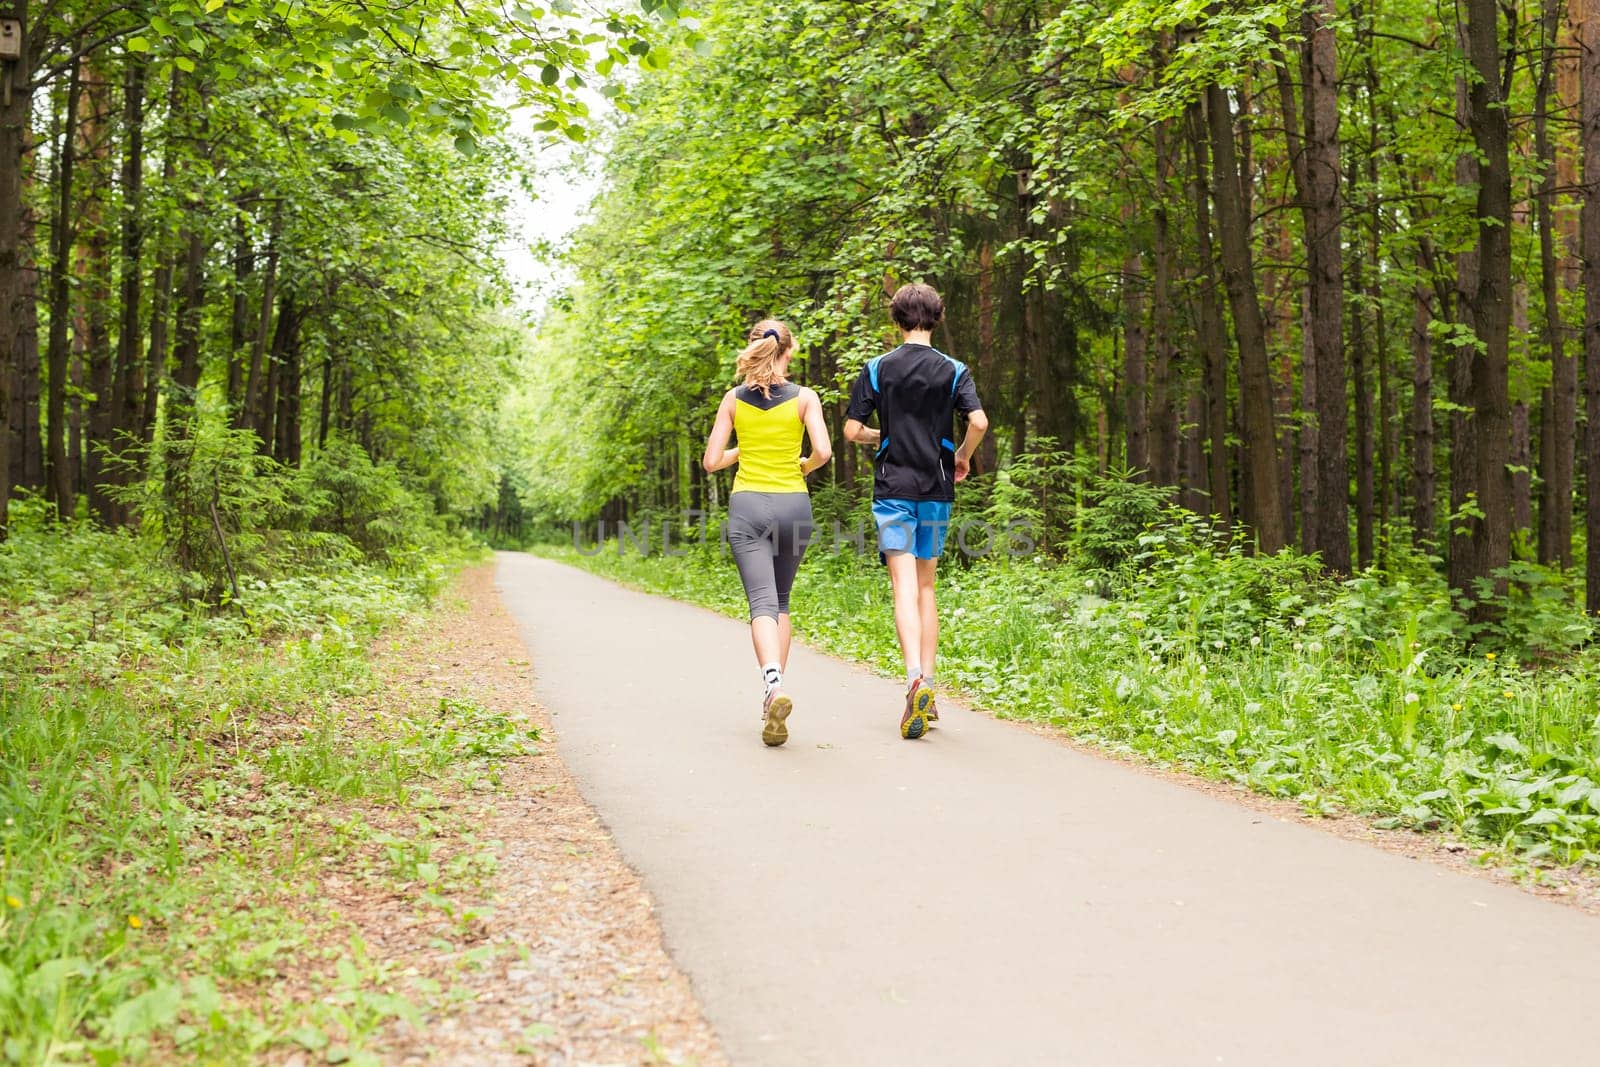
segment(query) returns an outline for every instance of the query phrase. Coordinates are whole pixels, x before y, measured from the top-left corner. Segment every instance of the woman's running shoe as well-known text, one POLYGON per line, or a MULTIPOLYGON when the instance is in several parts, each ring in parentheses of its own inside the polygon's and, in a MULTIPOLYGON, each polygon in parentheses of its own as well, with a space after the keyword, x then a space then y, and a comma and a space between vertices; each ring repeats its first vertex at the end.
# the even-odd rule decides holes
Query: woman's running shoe
POLYGON ((777 690, 767 695, 764 704, 762 739, 768 747, 782 746, 788 739, 786 720, 793 708, 793 701, 786 695, 777 690))

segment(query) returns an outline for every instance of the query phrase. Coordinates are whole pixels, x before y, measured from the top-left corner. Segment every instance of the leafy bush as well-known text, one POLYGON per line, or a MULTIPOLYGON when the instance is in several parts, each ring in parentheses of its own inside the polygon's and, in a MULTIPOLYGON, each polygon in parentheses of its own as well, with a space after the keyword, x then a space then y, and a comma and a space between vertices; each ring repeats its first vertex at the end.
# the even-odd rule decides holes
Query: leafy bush
POLYGON ((439 542, 440 532, 432 505, 406 484, 402 474, 390 463, 374 463, 364 449, 349 441, 332 440, 305 463, 297 477, 296 488, 303 502, 305 521, 310 530, 341 535, 372 557, 391 560, 439 542))
POLYGON ((183 593, 215 601, 241 572, 270 570, 270 564, 260 556, 269 547, 268 531, 293 525, 298 508, 288 476, 278 464, 260 452, 260 440, 252 431, 230 428, 214 417, 193 420, 189 436, 165 434, 152 445, 127 449, 124 462, 154 473, 115 492, 121 499, 136 506, 144 533, 164 549, 178 569, 183 593))
POLYGON ((1171 515, 1171 490, 1139 480, 1131 471, 1115 471, 1094 477, 1090 484, 1085 506, 1080 508, 1069 543, 1069 552, 1089 568, 1111 571, 1120 569, 1140 552, 1139 537, 1171 515))

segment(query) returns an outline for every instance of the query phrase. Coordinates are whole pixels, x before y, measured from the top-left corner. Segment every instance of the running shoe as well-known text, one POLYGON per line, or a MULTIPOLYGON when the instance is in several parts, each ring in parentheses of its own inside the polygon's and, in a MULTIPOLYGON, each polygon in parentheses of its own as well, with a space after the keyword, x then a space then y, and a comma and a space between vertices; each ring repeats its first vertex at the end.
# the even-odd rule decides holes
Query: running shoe
POLYGON ((923 687, 919 678, 908 688, 905 711, 900 722, 900 731, 902 738, 910 740, 921 738, 927 730, 927 712, 933 700, 933 692, 923 687))
POLYGON ((925 715, 930 728, 940 720, 936 702, 936 691, 930 682, 924 680, 923 689, 927 694, 927 704, 925 715))
POLYGON ((786 720, 793 709, 792 699, 780 692, 769 693, 764 702, 762 740, 768 747, 782 746, 788 739, 786 720))

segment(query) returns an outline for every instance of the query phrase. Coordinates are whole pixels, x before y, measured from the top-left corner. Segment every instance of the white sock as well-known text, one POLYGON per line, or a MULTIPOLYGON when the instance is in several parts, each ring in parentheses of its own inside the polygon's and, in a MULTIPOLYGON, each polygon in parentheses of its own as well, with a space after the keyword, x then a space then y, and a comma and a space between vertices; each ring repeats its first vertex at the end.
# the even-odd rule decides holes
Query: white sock
POLYGON ((775 662, 761 666, 766 693, 770 693, 775 689, 782 686, 782 674, 780 666, 775 662))
POLYGON ((922 678, 921 672, 919 667, 912 667, 907 669, 906 678, 906 682, 908 690, 922 678))

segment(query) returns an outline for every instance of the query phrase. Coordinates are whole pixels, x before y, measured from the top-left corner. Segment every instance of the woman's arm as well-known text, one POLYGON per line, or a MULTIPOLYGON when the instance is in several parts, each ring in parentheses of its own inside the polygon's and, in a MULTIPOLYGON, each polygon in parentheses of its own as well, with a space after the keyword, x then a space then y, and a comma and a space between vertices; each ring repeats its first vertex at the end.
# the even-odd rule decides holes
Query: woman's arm
POLYGON ((719 407, 713 427, 709 435, 702 461, 703 468, 710 474, 735 465, 738 461, 738 448, 728 449, 727 445, 733 430, 733 394, 730 390, 725 395, 719 407))
POLYGON ((832 451, 827 429, 823 416, 819 397, 813 390, 807 389, 802 392, 801 405, 801 414, 812 449, 810 456, 801 458, 802 473, 808 475, 826 465, 831 459, 832 451))

